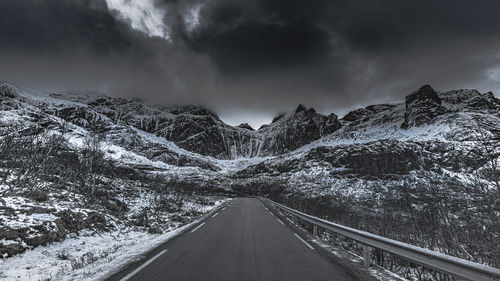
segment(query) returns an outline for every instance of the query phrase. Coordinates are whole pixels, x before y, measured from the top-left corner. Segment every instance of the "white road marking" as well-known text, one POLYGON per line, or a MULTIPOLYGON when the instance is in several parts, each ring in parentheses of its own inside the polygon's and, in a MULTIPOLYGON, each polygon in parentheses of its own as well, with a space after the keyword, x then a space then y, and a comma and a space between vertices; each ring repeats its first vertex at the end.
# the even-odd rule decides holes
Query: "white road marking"
POLYGON ((202 223, 194 229, 192 230, 191 231, 192 234, 194 232, 205 224, 205 222, 202 223))
POLYGON ((217 213, 213 215, 212 218, 213 218, 219 214, 217 213))
POLYGON ((314 250, 314 247, 313 247, 308 243, 304 240, 298 235, 295 233, 294 234, 295 236, 306 245, 311 249, 314 250))
POLYGON ((146 262, 130 273, 121 279, 120 280, 120 281, 124 281, 128 280, 143 269, 150 264, 159 257, 166 252, 168 251, 166 250, 164 250, 162 251, 146 262))
POLYGON ((277 221, 284 225, 285 225, 281 220, 277 218, 277 221))

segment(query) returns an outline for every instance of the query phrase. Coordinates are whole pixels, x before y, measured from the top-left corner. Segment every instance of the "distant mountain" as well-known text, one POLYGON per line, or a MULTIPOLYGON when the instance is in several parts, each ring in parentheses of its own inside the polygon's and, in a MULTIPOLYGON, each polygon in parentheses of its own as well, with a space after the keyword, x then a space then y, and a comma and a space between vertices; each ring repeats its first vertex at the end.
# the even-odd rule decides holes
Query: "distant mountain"
POLYGON ((456 90, 440 93, 425 85, 407 96, 404 103, 373 105, 350 112, 340 120, 334 114, 324 115, 300 104, 294 111, 278 115, 271 123, 256 130, 245 124, 235 127, 226 124, 214 113, 200 106, 160 106, 150 105, 140 100, 110 97, 95 93, 43 93, 18 87, 7 83, 0 83, 1 124, 16 123, 20 126, 36 126, 48 130, 67 130, 67 138, 78 145, 91 135, 101 135, 110 158, 118 158, 126 166, 159 171, 202 177, 207 180, 228 181, 230 186, 234 183, 236 188, 261 180, 266 182, 285 181, 294 187, 337 184, 348 175, 359 179, 382 180, 397 175, 404 178, 413 173, 430 172, 464 173, 464 177, 470 178, 471 172, 477 169, 477 163, 472 166, 471 161, 485 163, 479 158, 471 159, 470 148, 482 138, 498 139, 500 134, 500 101, 491 93, 480 93, 474 90, 456 90))
POLYGON ((500 101, 491 93, 482 94, 474 90, 456 90, 440 93, 434 91, 431 86, 425 85, 407 96, 405 103, 373 105, 349 112, 340 121, 334 113, 326 116, 300 104, 294 111, 278 115, 271 123, 255 130, 246 123, 235 127, 224 123, 216 114, 201 106, 162 106, 150 105, 141 100, 111 97, 96 93, 43 93, 2 82, 0 86, 0 102, 3 118, 11 122, 29 122, 48 129, 60 127, 63 121, 76 127, 78 132, 104 135, 107 141, 155 161, 160 161, 170 165, 198 167, 213 171, 227 169, 218 159, 255 159, 250 162, 266 159, 273 161, 312 151, 320 147, 334 147, 355 145, 380 141, 412 142, 435 141, 448 143, 457 141, 474 140, 479 133, 499 136, 499 123, 500 101))
MULTIPOLYGON (((500 172, 495 169, 500 161, 500 101, 493 94, 464 89, 437 93, 431 86, 426 85, 407 95, 403 103, 372 105, 350 112, 339 120, 335 114, 325 115, 299 104, 295 111, 280 114, 270 123, 256 130, 245 124, 234 127, 224 123, 216 114, 200 106, 153 106, 141 100, 110 97, 97 93, 44 93, 1 82, 0 87, 0 132, 12 130, 23 136, 37 135, 41 132, 63 136, 69 145, 65 153, 77 155, 81 161, 92 143, 113 166, 114 176, 108 180, 117 187, 124 178, 133 186, 137 171, 153 178, 160 175, 164 181, 154 189, 164 191, 174 187, 181 190, 224 190, 241 194, 265 195, 282 202, 301 202, 299 207, 310 207, 309 211, 330 211, 328 219, 404 241, 467 258, 473 253, 474 259, 493 265, 494 253, 500 252, 496 245, 479 248, 463 248, 446 246, 440 241, 458 241, 463 245, 479 245, 491 238, 484 236, 486 228, 495 229, 498 219, 490 216, 498 204, 500 172), (475 232, 475 236, 461 237, 463 233, 475 232), (425 225, 425 229, 414 229, 414 225, 425 225), (433 239, 439 236, 451 239, 433 239)), ((127 195, 119 195, 126 205, 127 195)), ((101 188, 107 187, 109 183, 101 182, 101 188)))
MULTIPOLYGON (((41 108, 45 108, 44 113, 56 116, 75 125, 94 131, 107 131, 111 129, 131 127, 141 130, 163 138, 188 151, 221 159, 232 159, 244 157, 259 157, 276 155, 291 151, 303 145, 311 142, 338 129, 341 125, 334 113, 327 116, 318 113, 314 110, 299 106, 295 112, 284 115, 278 120, 256 131, 247 124, 234 127, 226 124, 214 113, 202 107, 196 106, 153 106, 136 99, 115 98, 96 94, 82 94, 78 95, 69 93, 61 94, 49 93, 43 99, 38 96, 31 101, 39 103, 45 101, 41 108)), ((13 86, 3 82, 2 87, 13 93, 19 91, 13 86)), ((30 96, 25 96, 24 102, 30 102, 30 96)))

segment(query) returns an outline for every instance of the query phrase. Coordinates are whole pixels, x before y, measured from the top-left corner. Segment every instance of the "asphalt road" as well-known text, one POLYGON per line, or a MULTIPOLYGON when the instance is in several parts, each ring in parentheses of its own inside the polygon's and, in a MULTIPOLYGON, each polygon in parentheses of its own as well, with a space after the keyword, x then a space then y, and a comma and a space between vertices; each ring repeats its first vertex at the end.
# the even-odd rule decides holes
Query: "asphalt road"
POLYGON ((294 280, 302 281, 309 280, 357 280, 353 275, 321 254, 306 241, 296 234, 295 230, 281 221, 263 206, 256 198, 239 198, 204 221, 158 248, 145 260, 137 263, 114 276, 109 280, 218 280, 270 280, 274 281, 285 280, 289 281, 294 280))

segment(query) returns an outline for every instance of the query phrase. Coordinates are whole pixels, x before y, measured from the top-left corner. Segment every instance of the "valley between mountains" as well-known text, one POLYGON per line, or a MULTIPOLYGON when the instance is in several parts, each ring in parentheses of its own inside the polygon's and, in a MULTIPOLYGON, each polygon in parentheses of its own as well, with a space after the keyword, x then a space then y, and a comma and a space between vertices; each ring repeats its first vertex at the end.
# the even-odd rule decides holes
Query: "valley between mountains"
MULTIPOLYGON (((96 279, 103 278, 149 249, 154 248, 196 219, 233 197, 250 195, 263 196, 328 220, 436 251, 499 268, 500 264, 500 100, 493 94, 464 89, 439 92, 427 84, 407 94, 405 100, 395 104, 378 104, 355 110, 342 117, 332 114, 324 115, 302 105, 289 112, 276 116, 271 123, 255 129, 246 124, 231 127, 208 109, 191 105, 153 105, 139 99, 118 98, 91 92, 41 92, 2 81, 0 87, 0 278, 29 278, 33 280, 96 279)), ((407 278, 434 273, 376 253, 377 263, 407 278)), ((357 251, 350 241, 324 233, 324 239, 347 251, 357 251)))

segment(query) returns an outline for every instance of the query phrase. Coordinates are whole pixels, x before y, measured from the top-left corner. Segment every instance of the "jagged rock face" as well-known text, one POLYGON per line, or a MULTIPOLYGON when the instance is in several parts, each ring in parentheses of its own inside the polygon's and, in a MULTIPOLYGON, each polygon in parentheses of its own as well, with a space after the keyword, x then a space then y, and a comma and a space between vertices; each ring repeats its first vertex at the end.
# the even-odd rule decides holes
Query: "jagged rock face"
POLYGON ((495 96, 490 92, 481 94, 476 90, 459 89, 461 90, 454 90, 443 93, 439 95, 442 101, 448 109, 455 111, 466 110, 483 110, 494 113, 499 113, 500 109, 500 100, 495 98, 495 96))
POLYGON ((442 174, 442 169, 459 173, 472 173, 477 167, 487 163, 487 157, 479 158, 473 154, 467 153, 469 148, 451 143, 430 141, 422 142, 387 140, 360 144, 332 146, 322 146, 316 147, 306 152, 299 157, 290 157, 284 156, 268 160, 241 170, 233 175, 237 178, 264 176, 284 177, 309 170, 312 174, 315 169, 322 171, 321 167, 327 167, 325 171, 332 177, 363 177, 383 179, 388 177, 397 178, 403 175, 408 175, 417 171, 430 171, 442 174))
POLYGON ((395 105, 387 104, 380 104, 378 105, 371 105, 364 108, 352 111, 345 115, 345 116, 341 119, 345 121, 356 122, 362 122, 368 120, 366 119, 375 114, 392 108, 396 106, 395 105))
MULTIPOLYGON (((43 99, 36 103, 44 112, 96 133, 105 133, 122 144, 131 148, 135 146, 135 132, 128 133, 124 131, 130 126, 173 142, 179 147, 202 155, 215 157, 221 159, 231 159, 243 157, 269 156, 276 155, 290 151, 316 140, 340 128, 340 123, 334 114, 327 116, 318 113, 313 109, 308 109, 301 105, 294 113, 284 114, 275 119, 273 123, 256 131, 246 123, 236 127, 225 124, 216 114, 205 108, 191 105, 183 106, 150 106, 141 100, 109 97, 94 93, 82 94, 54 94, 47 94, 52 98, 63 100, 69 100, 74 103, 63 103, 58 106, 45 109, 43 99), (120 134, 128 137, 123 138, 120 134)), ((2 84, 0 90, 6 101, 2 102, 2 109, 6 110, 6 103, 21 100, 15 95, 16 89, 8 84, 2 84)), ((171 163, 175 157, 164 155, 165 162, 171 163)), ((155 151, 155 155, 163 154, 155 151)), ((189 160, 180 162, 193 162, 189 160)))
POLYGON ((441 99, 435 91, 429 85, 425 85, 420 88, 416 91, 406 97, 406 106, 405 119, 402 128, 407 129, 413 127, 418 127, 429 123, 436 117, 446 112, 446 109, 440 104, 442 103, 441 99))
POLYGON ((103 116, 85 107, 77 106, 69 106, 56 111, 54 115, 67 121, 84 128, 87 128, 102 132, 107 130, 113 124, 103 116))
POLYGON ((194 152, 204 155, 208 155, 223 159, 234 158, 239 156, 252 157, 257 155, 260 142, 259 138, 255 136, 249 131, 231 127, 223 123, 219 118, 212 115, 193 115, 179 114, 169 121, 160 125, 154 133, 174 142, 181 147, 194 152))
POLYGON ((244 123, 237 126, 237 127, 245 129, 252 131, 256 131, 247 123, 244 123))
MULTIPOLYGON (((143 147, 147 144, 138 144, 141 138, 133 131, 127 133, 127 129, 136 128, 171 142, 188 151, 221 159, 248 158, 259 156, 277 156, 291 151, 338 131, 342 126, 335 114, 325 115, 317 113, 314 109, 299 105, 295 111, 278 115, 271 124, 265 125, 258 130, 254 130, 247 123, 234 127, 226 124, 214 113, 207 109, 197 106, 153 106, 136 99, 117 98, 94 94, 76 95, 68 94, 48 94, 53 98, 73 101, 48 108, 44 112, 94 132, 105 133, 128 148, 143 147)), ((423 126, 444 118, 452 120, 463 120, 457 112, 479 112, 488 111, 493 116, 498 116, 500 111, 500 101, 490 93, 482 94, 473 90, 456 90, 438 94, 427 84, 406 97, 406 103, 394 105, 388 104, 374 105, 350 112, 342 119, 345 126, 339 131, 345 136, 356 136, 362 131, 372 131, 376 126, 379 131, 385 131, 393 125, 399 130, 400 126, 405 129, 415 126, 423 126), (457 117, 447 114, 455 112, 457 117)), ((29 98, 18 94, 16 88, 6 83, 0 83, 1 110, 8 110, 20 102, 29 98)), ((164 151, 151 149, 147 151, 149 158, 162 159, 164 163, 196 163, 193 158, 182 160, 177 155, 164 151)), ((36 106, 43 110, 43 98, 42 103, 36 106)), ((361 162, 374 160, 361 158, 361 162)), ((199 163, 195 166, 207 166, 199 163)))
POLYGON ((19 106, 19 102, 13 99, 17 97, 17 91, 14 87, 9 84, 2 82, 0 82, 0 110, 6 110, 17 109, 19 106))
POLYGON ((224 123, 216 114, 205 108, 191 105, 181 106, 148 106, 136 100, 117 99, 106 97, 100 97, 88 103, 93 109, 115 121, 124 123, 166 139, 189 151, 222 159, 228 159, 240 157, 253 157, 257 155, 260 143, 260 139, 249 130, 230 126, 224 123))
POLYGON ((10 98, 14 98, 17 96, 16 91, 16 89, 10 85, 5 83, 1 83, 0 86, 0 97, 10 98))
POLYGON ((424 164, 418 161, 421 159, 418 151, 414 145, 402 145, 395 143, 388 143, 382 145, 373 147, 367 146, 354 147, 350 149, 341 157, 337 161, 354 171, 361 174, 375 175, 382 174, 404 174, 420 167, 424 164))
POLYGON ((281 154, 295 149, 309 143, 335 131, 341 126, 336 115, 332 114, 328 116, 316 113, 314 109, 306 109, 302 105, 292 114, 283 116, 267 126, 255 131, 250 126, 232 127, 225 124, 214 114, 206 113, 202 115, 182 114, 176 115, 166 127, 161 127, 154 132, 174 142, 179 146, 191 151, 224 159, 240 157, 251 157, 281 154))
POLYGON ((269 125, 258 130, 258 132, 264 135, 262 150, 264 154, 281 154, 298 148, 333 132, 342 127, 335 113, 327 116, 318 113, 312 108, 308 109, 300 105, 293 114, 284 115, 279 118, 275 118, 275 121, 269 125))
POLYGON ((214 113, 204 108, 195 106, 176 106, 149 108, 140 103, 127 101, 123 99, 115 101, 110 101, 104 98, 99 98, 88 104, 94 109, 112 119, 119 120, 143 130, 165 138, 172 141, 180 147, 193 152, 222 159, 231 159, 241 157, 250 157, 276 155, 290 151, 309 143, 335 131, 341 126, 335 113, 328 116, 318 113, 313 109, 308 109, 301 105, 297 109, 293 114, 283 114, 277 117, 270 125, 264 126, 256 131, 247 124, 243 124, 237 127, 233 127, 226 124, 214 113))

